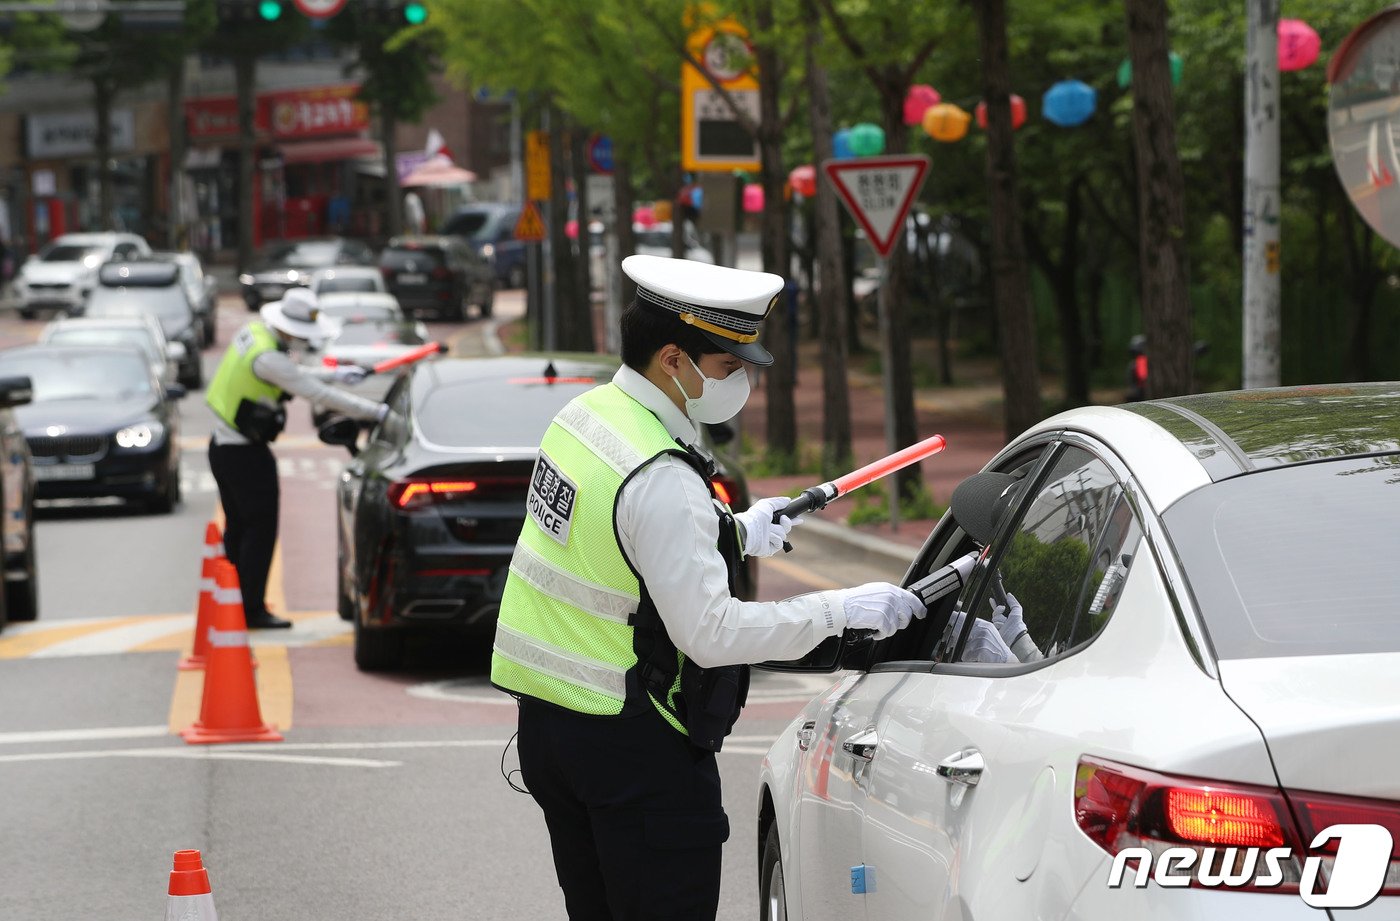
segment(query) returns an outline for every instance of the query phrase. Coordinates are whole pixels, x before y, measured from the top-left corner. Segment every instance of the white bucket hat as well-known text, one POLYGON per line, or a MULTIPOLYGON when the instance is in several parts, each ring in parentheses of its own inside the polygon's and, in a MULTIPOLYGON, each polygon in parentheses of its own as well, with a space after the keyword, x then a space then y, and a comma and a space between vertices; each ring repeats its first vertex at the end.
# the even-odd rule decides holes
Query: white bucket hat
POLYGON ((260 309, 260 314, 264 322, 273 328, 293 337, 310 341, 321 340, 333 334, 338 329, 334 322, 320 315, 316 297, 308 288, 295 287, 286 291, 281 300, 267 304, 260 309))

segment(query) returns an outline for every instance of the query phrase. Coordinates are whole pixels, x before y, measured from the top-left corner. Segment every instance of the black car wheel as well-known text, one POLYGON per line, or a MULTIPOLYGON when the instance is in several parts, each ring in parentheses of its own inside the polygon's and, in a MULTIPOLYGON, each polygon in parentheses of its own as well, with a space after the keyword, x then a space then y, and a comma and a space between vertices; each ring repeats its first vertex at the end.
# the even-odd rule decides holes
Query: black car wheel
POLYGON ((493 311, 495 291, 494 286, 489 284, 485 286, 485 295, 480 304, 480 313, 483 318, 491 317, 493 311))
POLYGON ((38 587, 33 536, 31 529, 20 567, 24 578, 5 581, 4 613, 9 620, 17 622, 34 621, 38 615, 38 587))
POLYGON ((19 308, 18 313, 21 318, 27 320, 35 319, 36 313, 32 308, 19 308))
POLYGON ((354 617, 354 657, 357 668, 362 671, 373 672, 390 670, 398 667, 402 658, 403 636, 401 631, 390 629, 374 629, 364 627, 361 617, 354 617))
POLYGON ((204 335, 204 341, 207 346, 215 345, 217 341, 217 325, 213 316, 206 318, 203 331, 204 335))
POLYGON ((188 389, 194 390, 201 389, 204 384, 204 378, 202 364, 199 351, 194 350, 195 360, 178 381, 188 389))
POLYGON ((776 819, 767 831, 760 869, 760 921, 786 921, 787 917, 784 884, 784 877, 776 819))
POLYGON ((148 510, 156 514, 171 514, 179 503, 181 496, 180 484, 178 472, 168 474, 155 493, 146 502, 148 510))

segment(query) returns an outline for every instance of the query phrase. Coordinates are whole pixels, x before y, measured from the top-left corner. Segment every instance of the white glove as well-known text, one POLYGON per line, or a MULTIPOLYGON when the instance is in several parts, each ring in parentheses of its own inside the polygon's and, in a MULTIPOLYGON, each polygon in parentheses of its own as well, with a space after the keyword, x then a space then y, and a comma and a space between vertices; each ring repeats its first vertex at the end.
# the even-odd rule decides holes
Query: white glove
POLYGON ((734 516, 743 531, 745 556, 766 557, 776 554, 782 547, 791 529, 806 520, 800 516, 794 519, 784 515, 776 524, 773 520, 774 514, 785 508, 791 500, 783 497, 774 497, 755 501, 748 510, 734 516))
POLYGON ((994 598, 989 598, 988 602, 993 608, 992 619, 1001 637, 1020 663, 1042 660, 1043 655, 1030 636, 1024 620, 1022 607, 1014 595, 1008 592, 1004 594, 1007 601, 1006 605, 997 604, 994 598))
POLYGON ((846 590, 843 605, 848 629, 873 630, 875 639, 882 640, 907 626, 913 618, 924 618, 928 611, 917 595, 890 583, 873 582, 846 590))
POLYGON ((376 411, 375 418, 375 423, 382 423, 392 412, 391 407, 386 403, 380 403, 376 411))
MULTIPOLYGON (((1014 654, 997 629, 989 622, 975 618, 973 625, 959 661, 996 664, 1015 661, 1014 654)), ((961 611, 954 611, 951 619, 952 635, 956 637, 962 630, 966 614, 961 611)))
POLYGON ((349 386, 353 386, 361 382, 368 374, 367 369, 353 364, 336 365, 332 372, 332 379, 335 383, 349 386))

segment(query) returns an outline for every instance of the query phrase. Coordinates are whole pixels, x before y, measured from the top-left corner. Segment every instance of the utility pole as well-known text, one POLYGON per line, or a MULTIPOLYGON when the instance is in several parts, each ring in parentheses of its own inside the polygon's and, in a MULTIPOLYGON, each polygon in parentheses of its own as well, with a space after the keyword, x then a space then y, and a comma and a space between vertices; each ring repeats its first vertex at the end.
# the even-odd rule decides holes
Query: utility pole
POLYGON ((1245 100, 1245 160, 1243 326, 1243 387, 1249 389, 1280 386, 1281 380, 1280 344, 1281 338, 1280 233, 1280 177, 1279 76, 1277 42, 1280 0, 1247 0, 1247 46, 1245 100))

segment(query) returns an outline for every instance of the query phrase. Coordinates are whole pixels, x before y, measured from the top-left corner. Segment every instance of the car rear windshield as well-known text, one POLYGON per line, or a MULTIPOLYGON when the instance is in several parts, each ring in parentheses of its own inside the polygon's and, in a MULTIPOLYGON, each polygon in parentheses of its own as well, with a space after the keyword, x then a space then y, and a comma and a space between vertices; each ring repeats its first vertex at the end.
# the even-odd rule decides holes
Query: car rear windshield
POLYGON ((345 277, 329 278, 321 280, 318 285, 318 293, 322 294, 343 292, 358 293, 375 292, 381 290, 374 278, 362 276, 358 277, 345 277))
POLYGON ((435 388, 414 407, 415 423, 425 438, 434 444, 464 448, 493 447, 537 447, 554 416, 572 399, 592 388, 595 383, 536 383, 534 378, 520 384, 498 379, 463 381, 435 388))
POLYGON ((129 288, 100 286, 92 291, 87 304, 86 313, 89 317, 150 315, 155 316, 167 332, 181 329, 188 324, 192 316, 192 309, 181 287, 175 286, 164 288, 134 287, 129 288))
POLYGON ((443 251, 435 247, 430 248, 407 246, 396 246, 385 249, 381 256, 381 266, 389 269, 410 271, 428 269, 438 266, 443 263, 443 251), (408 263, 413 263, 415 268, 409 270, 408 263))
POLYGON ((380 321, 374 320, 352 321, 343 324, 332 341, 337 345, 422 345, 423 341, 412 324, 399 321, 380 321))
POLYGON ((1397 552, 1397 513, 1400 508, 1400 454, 1283 467, 1223 481, 1190 494, 1165 512, 1164 519, 1218 655, 1224 659, 1400 651, 1400 556, 1397 552))
POLYGON ((90 351, 72 352, 39 348, 17 355, 0 355, 0 376, 29 376, 33 389, 33 402, 84 399, 124 399, 150 394, 153 390, 148 365, 136 351, 103 353, 90 351))
POLYGON ((495 236, 495 228, 499 221, 492 218, 498 217, 496 212, 482 211, 458 214, 449 220, 442 230, 444 234, 468 237, 474 241, 488 242, 495 236))
POLYGON ((145 330, 131 327, 98 327, 96 328, 74 328, 57 330, 44 339, 46 344, 73 346, 91 345, 102 346, 126 346, 139 348, 142 352, 153 358, 158 354, 158 347, 152 335, 145 330))

